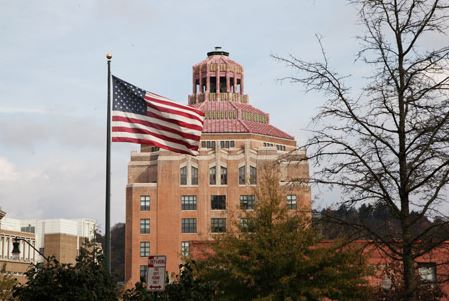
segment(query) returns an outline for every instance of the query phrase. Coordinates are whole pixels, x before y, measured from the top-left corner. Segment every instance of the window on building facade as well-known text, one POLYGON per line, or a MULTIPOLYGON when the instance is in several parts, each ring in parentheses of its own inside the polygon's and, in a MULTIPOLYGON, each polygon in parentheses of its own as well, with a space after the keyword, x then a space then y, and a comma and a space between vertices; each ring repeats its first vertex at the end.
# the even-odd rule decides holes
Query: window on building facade
POLYGON ((240 198, 240 209, 245 210, 249 210, 254 209, 255 199, 255 195, 241 195, 240 198))
POLYGON ((141 195, 140 198, 140 210, 143 211, 149 211, 150 209, 150 196, 148 195, 141 195))
POLYGON ((185 195, 181 196, 181 209, 184 210, 196 210, 197 208, 197 199, 195 195, 185 195))
POLYGON ((257 183, 257 168, 253 166, 250 166, 250 184, 253 185, 257 183))
POLYGON ((187 185, 187 167, 185 166, 181 168, 180 169, 180 185, 187 185))
POLYGON ((223 185, 227 185, 227 168, 226 168, 222 166, 220 168, 220 182, 221 180, 220 184, 223 185))
POLYGON ((190 255, 190 245, 189 241, 182 241, 181 244, 181 255, 184 257, 186 257, 190 255))
POLYGON ((232 141, 220 141, 220 147, 223 148, 231 148, 235 147, 235 141, 231 140, 232 141))
POLYGON ((240 229, 245 232, 247 231, 248 225, 248 218, 240 218, 240 229))
POLYGON ((420 277, 421 281, 428 283, 435 283, 437 280, 436 268, 436 264, 432 262, 428 262, 426 263, 418 263, 418 273, 420 277))
POLYGON ((286 149, 287 148, 283 145, 276 145, 277 150, 281 151, 285 151, 286 149))
POLYGON ((246 181, 245 182, 246 170, 246 166, 243 166, 239 168, 239 185, 244 185, 246 181))
POLYGON ((30 225, 29 225, 25 227, 21 227, 21 232, 34 233, 35 233, 35 227, 30 225))
POLYGON ((147 282, 147 278, 148 266, 146 265, 140 265, 140 280, 141 282, 145 282, 145 283, 147 282))
POLYGON ((191 185, 198 185, 198 168, 192 166, 191 169, 191 185))
POLYGON ((150 242, 148 241, 141 241, 140 244, 140 256, 142 257, 146 257, 150 256, 150 242))
POLYGON ((140 233, 142 234, 146 234, 150 233, 150 219, 141 219, 140 222, 140 233))
POLYGON ((215 147, 215 141, 202 141, 201 144, 202 147, 205 148, 210 148, 214 149, 215 147))
POLYGON ((297 199, 296 195, 287 195, 287 208, 290 209, 297 209, 297 199))
POLYGON ((182 218, 181 223, 181 232, 184 233, 196 233, 197 231, 197 222, 196 218, 182 218))
POLYGON ((216 167, 214 166, 209 169, 209 181, 210 185, 216 185, 216 167))
POLYGON ((221 233, 226 232, 226 218, 212 218, 211 221, 211 232, 214 233, 221 233))
POLYGON ((214 210, 225 210, 226 208, 226 196, 224 195, 212 195, 211 198, 211 209, 214 210))

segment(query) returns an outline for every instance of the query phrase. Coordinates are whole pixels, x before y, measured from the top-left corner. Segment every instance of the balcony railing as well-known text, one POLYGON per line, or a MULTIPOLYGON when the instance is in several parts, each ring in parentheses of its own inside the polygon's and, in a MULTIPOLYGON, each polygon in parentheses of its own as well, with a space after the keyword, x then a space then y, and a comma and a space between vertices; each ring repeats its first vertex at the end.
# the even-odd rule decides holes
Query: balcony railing
POLYGON ((189 104, 200 103, 206 101, 204 100, 213 101, 228 101, 246 103, 248 102, 248 95, 243 95, 236 93, 203 93, 199 94, 189 95, 189 104))

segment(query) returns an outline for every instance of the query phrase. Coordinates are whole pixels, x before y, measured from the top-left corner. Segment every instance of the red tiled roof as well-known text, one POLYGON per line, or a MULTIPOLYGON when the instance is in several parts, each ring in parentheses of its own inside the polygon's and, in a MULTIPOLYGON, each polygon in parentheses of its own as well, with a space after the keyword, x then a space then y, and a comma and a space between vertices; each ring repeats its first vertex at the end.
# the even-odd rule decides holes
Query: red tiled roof
POLYGON ((202 103, 191 105, 206 113, 214 111, 219 111, 236 112, 237 119, 226 118, 216 119, 207 119, 207 113, 203 129, 203 133, 250 133, 263 135, 293 140, 294 137, 269 124, 269 115, 266 113, 248 104, 226 101, 207 101, 202 103), (267 123, 247 120, 241 117, 243 113, 250 113, 266 116, 267 123))
POLYGON ((228 57, 229 56, 221 55, 212 55, 210 56, 209 56, 205 59, 199 63, 194 65, 194 68, 200 65, 206 64, 209 63, 218 63, 232 64, 237 65, 241 67, 241 65, 228 57))
POLYGON ((259 134, 270 136, 278 137, 288 139, 294 139, 293 137, 279 129, 269 124, 261 123, 256 122, 252 121, 243 120, 242 122, 248 127, 249 132, 259 134))

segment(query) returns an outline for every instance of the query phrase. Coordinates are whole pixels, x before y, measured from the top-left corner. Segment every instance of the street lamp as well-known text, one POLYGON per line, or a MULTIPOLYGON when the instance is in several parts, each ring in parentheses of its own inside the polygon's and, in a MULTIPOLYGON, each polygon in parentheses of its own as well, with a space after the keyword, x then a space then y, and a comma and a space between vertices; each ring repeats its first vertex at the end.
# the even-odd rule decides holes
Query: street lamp
POLYGON ((48 262, 49 262, 49 259, 32 245, 29 241, 23 238, 17 237, 16 236, 13 240, 13 244, 12 257, 13 260, 19 260, 20 256, 20 241, 24 241, 27 244, 35 251, 41 256, 48 262))

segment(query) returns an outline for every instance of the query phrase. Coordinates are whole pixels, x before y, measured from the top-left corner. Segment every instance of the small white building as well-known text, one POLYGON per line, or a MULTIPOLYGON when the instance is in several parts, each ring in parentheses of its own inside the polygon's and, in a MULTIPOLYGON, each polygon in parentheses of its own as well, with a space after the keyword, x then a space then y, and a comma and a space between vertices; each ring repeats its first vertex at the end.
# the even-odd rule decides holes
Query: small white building
MULTIPOLYGON (((70 263, 74 261, 79 252, 81 246, 85 239, 90 241, 94 239, 95 234, 96 222, 94 219, 80 218, 82 219, 18 219, 5 217, 0 222, 0 229, 18 232, 29 233, 34 234, 35 238, 35 248, 46 256, 55 256, 60 262, 70 263)), ((44 259, 38 255, 35 260, 39 262, 44 259)), ((2 246, 0 246, 1 251, 2 246)))

